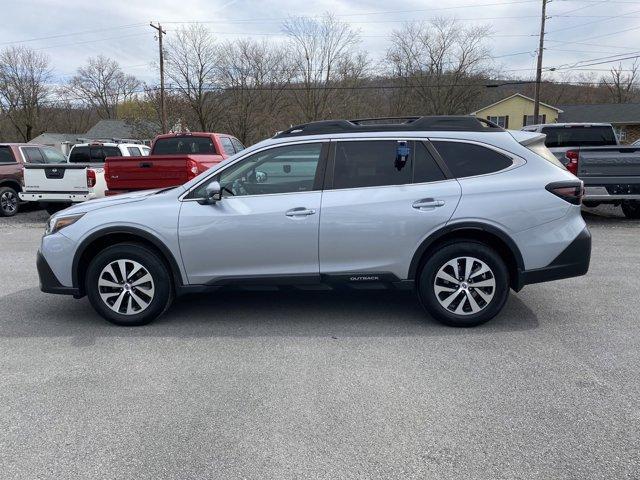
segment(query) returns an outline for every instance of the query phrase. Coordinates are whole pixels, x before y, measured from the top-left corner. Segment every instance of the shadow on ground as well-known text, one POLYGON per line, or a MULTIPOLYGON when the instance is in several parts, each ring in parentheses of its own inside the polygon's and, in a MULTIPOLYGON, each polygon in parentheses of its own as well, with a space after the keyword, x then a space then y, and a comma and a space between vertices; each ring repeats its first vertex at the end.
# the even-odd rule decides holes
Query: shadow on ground
POLYGON ((75 337, 80 344, 89 343, 97 337, 237 337, 241 338, 263 336, 306 337, 442 336, 451 335, 479 335, 504 331, 534 330, 539 324, 535 315, 516 295, 511 295, 502 313, 486 325, 471 329, 459 329, 443 326, 425 314, 412 292, 337 292, 273 291, 267 292, 233 291, 179 298, 168 312, 154 323, 143 327, 129 328, 113 326, 97 315, 86 298, 77 300, 67 297, 42 294, 36 289, 27 289, 0 298, 0 337, 75 337))

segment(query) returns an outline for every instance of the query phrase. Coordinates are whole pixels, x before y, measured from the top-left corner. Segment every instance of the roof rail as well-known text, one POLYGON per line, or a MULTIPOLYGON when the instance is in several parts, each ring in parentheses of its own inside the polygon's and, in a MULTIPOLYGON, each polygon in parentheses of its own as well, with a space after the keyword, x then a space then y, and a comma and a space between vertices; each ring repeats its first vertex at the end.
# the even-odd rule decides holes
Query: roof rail
POLYGON ((504 131, 501 127, 490 121, 472 116, 460 116, 437 116, 393 117, 369 118, 349 120, 329 120, 319 121, 293 126, 286 130, 277 133, 273 138, 282 138, 295 136, 329 134, 336 133, 378 132, 393 131, 471 131, 475 132, 484 131, 504 131))

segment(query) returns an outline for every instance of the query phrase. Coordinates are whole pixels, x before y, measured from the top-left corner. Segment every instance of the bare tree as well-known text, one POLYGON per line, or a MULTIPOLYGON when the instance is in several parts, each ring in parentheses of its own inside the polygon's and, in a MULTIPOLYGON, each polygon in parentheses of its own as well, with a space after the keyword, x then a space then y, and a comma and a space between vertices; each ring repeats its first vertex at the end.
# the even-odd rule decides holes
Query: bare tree
POLYGON ((52 74, 47 56, 23 46, 12 46, 4 49, 0 54, 0 110, 13 126, 22 140, 26 142, 33 138, 35 131, 39 128, 41 107, 46 100, 50 92, 49 84, 52 74))
MULTIPOLYGON (((353 51, 360 42, 360 34, 348 25, 337 20, 329 12, 320 20, 304 17, 291 18, 283 24, 283 29, 291 43, 295 65, 295 73, 296 93, 294 97, 303 115, 305 122, 324 118, 331 113, 331 104, 340 83, 346 80, 357 81, 364 72, 368 62, 365 55, 353 51)), ((345 92, 353 91, 353 84, 341 86, 345 92)))
POLYGON ((603 78, 602 83, 608 90, 614 103, 626 103, 632 101, 636 96, 638 92, 638 79, 640 78, 639 71, 640 66, 636 59, 629 70, 624 70, 621 62, 617 67, 613 67, 608 78, 603 78))
POLYGON ((219 50, 211 33, 201 25, 197 24, 177 30, 169 39, 165 56, 166 64, 166 73, 171 82, 170 86, 182 96, 194 113, 199 127, 204 131, 212 131, 219 124, 223 110, 220 94, 216 91, 217 85, 217 68, 219 61, 219 50))
POLYGON ((437 19, 430 23, 409 23, 392 33, 391 46, 387 53, 387 59, 393 68, 391 74, 402 88, 397 96, 400 110, 407 111, 417 114, 457 114, 469 112, 476 96, 482 91, 482 84, 489 72, 491 60, 490 50, 483 44, 490 32, 487 26, 462 26, 453 19, 437 19))
POLYGON ((222 45, 222 54, 219 67, 220 84, 225 88, 224 96, 227 107, 225 111, 225 123, 233 133, 244 143, 249 143, 274 133, 277 122, 287 105, 286 89, 290 82, 293 74, 293 68, 288 50, 285 45, 271 44, 266 41, 259 42, 251 39, 242 39, 222 45))
POLYGON ((103 119, 118 119, 118 105, 122 102, 132 99, 142 83, 133 76, 125 74, 116 61, 100 55, 94 58, 89 58, 86 66, 78 68, 77 73, 69 82, 68 88, 72 93, 80 98, 97 111, 99 117, 103 119))

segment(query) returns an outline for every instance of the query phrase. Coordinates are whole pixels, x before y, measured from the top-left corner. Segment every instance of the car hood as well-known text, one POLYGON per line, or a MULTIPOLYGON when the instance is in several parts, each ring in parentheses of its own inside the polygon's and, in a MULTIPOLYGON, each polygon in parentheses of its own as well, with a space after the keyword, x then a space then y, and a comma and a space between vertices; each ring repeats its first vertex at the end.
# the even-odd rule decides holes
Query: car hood
MULTIPOLYGON (((107 207, 140 201, 152 196, 160 192, 168 190, 173 190, 173 188, 168 189, 159 189, 139 191, 90 200, 70 207, 56 214, 57 216, 61 215, 85 213, 107 207)), ((176 191, 183 191, 183 186, 175 187, 176 191)))

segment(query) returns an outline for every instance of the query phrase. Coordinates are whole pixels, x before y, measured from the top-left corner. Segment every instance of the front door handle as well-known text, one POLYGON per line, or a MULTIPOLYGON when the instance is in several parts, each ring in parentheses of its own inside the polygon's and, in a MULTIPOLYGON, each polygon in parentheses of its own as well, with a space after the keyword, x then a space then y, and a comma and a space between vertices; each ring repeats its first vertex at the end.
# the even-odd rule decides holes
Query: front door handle
POLYGON ((287 211, 285 214, 286 216, 291 217, 307 216, 312 215, 316 213, 316 211, 312 209, 308 209, 304 207, 297 207, 287 211))
POLYGON ((432 198, 426 198, 417 201, 412 204, 412 207, 416 209, 423 209, 439 207, 444 206, 445 202, 442 200, 436 200, 432 198))

